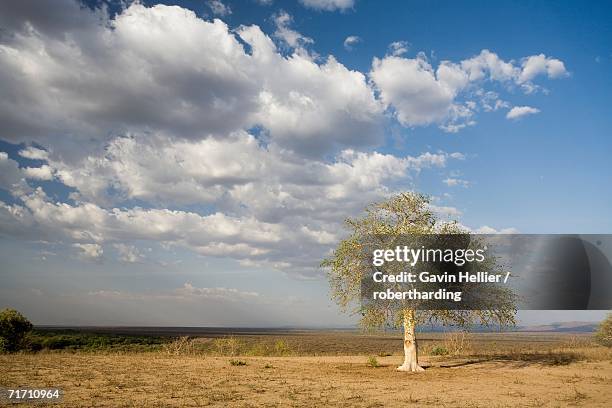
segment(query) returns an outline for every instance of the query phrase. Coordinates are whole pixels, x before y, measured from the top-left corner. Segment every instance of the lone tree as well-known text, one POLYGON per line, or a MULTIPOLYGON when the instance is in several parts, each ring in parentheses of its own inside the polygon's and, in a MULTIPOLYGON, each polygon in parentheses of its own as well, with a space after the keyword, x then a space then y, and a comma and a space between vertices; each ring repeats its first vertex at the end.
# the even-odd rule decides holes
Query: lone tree
POLYGON ((0 351, 6 351, 10 352, 19 350, 23 347, 26 334, 31 331, 33 326, 28 319, 16 310, 7 308, 0 311, 0 351))
MULTIPOLYGON (((361 315, 360 323, 364 328, 374 329, 389 325, 396 327, 403 325, 404 333, 404 363, 396 369, 400 371, 418 372, 424 369, 418 365, 417 348, 415 332, 416 326, 421 323, 436 323, 466 327, 475 323, 486 325, 498 324, 504 326, 515 324, 516 307, 514 294, 508 289, 497 286, 484 287, 468 286, 464 289, 475 291, 480 304, 472 310, 416 310, 415 306, 408 303, 395 302, 393 307, 373 302, 359 302, 362 288, 362 280, 370 276, 372 269, 371 258, 366 249, 371 246, 372 240, 378 237, 385 237, 387 243, 395 237, 408 236, 421 236, 427 234, 470 234, 455 221, 440 221, 431 210, 428 197, 414 193, 402 193, 392 197, 385 201, 367 206, 364 216, 345 220, 351 235, 339 243, 330 257, 324 260, 321 265, 327 269, 333 298, 344 311, 351 311, 361 315)), ((491 259, 484 267, 489 271, 501 271, 495 260, 491 259)), ((478 241, 477 237, 472 236, 472 241, 478 241)))
POLYGON ((595 335, 595 338, 598 343, 607 347, 612 347, 612 313, 609 313, 605 319, 601 323, 595 335))

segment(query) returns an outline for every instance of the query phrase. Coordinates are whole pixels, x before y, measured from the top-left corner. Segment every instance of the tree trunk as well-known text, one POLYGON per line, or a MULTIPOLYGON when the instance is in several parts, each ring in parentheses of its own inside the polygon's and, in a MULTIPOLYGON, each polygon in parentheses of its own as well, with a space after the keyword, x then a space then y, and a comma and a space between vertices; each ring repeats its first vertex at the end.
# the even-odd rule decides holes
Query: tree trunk
POLYGON ((416 372, 424 371, 424 369, 418 365, 417 348, 415 332, 415 311, 407 309, 403 311, 404 339, 404 350, 405 356, 404 363, 396 369, 399 371, 416 372))

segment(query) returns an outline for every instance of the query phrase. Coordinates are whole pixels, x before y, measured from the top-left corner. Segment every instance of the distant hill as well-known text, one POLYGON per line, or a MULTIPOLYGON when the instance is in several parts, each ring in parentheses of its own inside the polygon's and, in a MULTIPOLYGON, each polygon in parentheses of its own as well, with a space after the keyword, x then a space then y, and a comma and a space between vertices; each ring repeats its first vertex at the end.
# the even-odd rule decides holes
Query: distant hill
MULTIPOLYGON (((595 322, 569 321, 571 322, 556 322, 548 324, 534 325, 524 326, 518 325, 514 328, 508 330, 516 332, 538 332, 561 333, 589 333, 594 332, 597 330, 599 323, 595 322)), ((426 325, 418 328, 418 331, 423 332, 442 332, 449 331, 449 327, 445 327, 436 325, 426 325)), ((488 326, 475 325, 470 327, 469 331, 474 332, 496 332, 500 329, 496 326, 488 326)))
POLYGON ((599 323, 595 322, 588 322, 572 321, 570 322, 559 322, 548 324, 543 325, 523 326, 519 326, 516 331, 523 332, 592 332, 596 331, 599 323))

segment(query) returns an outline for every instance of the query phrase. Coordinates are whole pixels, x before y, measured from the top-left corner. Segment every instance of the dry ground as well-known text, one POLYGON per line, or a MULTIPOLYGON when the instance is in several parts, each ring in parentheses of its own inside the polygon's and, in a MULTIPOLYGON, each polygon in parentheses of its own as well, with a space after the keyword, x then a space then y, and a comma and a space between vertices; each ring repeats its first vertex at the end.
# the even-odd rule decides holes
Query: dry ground
POLYGON ((160 353, 131 353, 125 354, 51 353, 0 355, 0 386, 18 386, 59 387, 65 390, 64 405, 72 407, 89 406, 123 407, 128 406, 351 406, 369 407, 386 406, 451 406, 474 407, 535 406, 593 406, 610 407, 612 399, 612 364, 609 349, 581 345, 571 348, 560 344, 543 352, 526 349, 508 351, 508 346, 484 353, 450 357, 424 356, 421 361, 430 367, 421 374, 400 373, 393 370, 401 361, 401 355, 376 357, 380 367, 369 367, 367 355, 351 356, 227 357, 204 355, 171 356, 160 353), (230 360, 245 361, 245 366, 232 366, 230 360))

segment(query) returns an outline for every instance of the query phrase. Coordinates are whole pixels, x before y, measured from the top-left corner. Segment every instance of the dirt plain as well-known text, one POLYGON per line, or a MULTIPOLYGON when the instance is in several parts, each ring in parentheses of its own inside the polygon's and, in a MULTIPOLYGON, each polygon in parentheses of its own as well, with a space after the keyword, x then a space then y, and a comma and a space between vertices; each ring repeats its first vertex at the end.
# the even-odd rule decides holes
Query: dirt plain
POLYGON ((612 354, 609 349, 591 344, 586 338, 567 335, 471 335, 461 350, 445 355, 431 355, 444 340, 436 335, 424 336, 421 361, 427 370, 417 374, 396 372, 395 367, 401 363, 401 340, 394 344, 391 337, 320 333, 287 337, 294 351, 288 350, 285 356, 239 354, 231 356, 193 353, 187 354, 171 354, 166 351, 131 353, 42 352, 0 356, 0 385, 4 387, 58 387, 64 390, 62 406, 79 407, 99 406, 110 407, 229 406, 233 407, 278 406, 294 406, 299 407, 330 406, 385 407, 390 406, 527 407, 612 406, 612 354), (370 354, 375 347, 396 344, 392 354, 385 351, 378 355, 370 354), (360 344, 367 352, 355 356, 352 343, 360 344), (333 355, 323 352, 329 350, 328 341, 336 345, 333 355), (342 342, 351 354, 341 355, 342 342))

